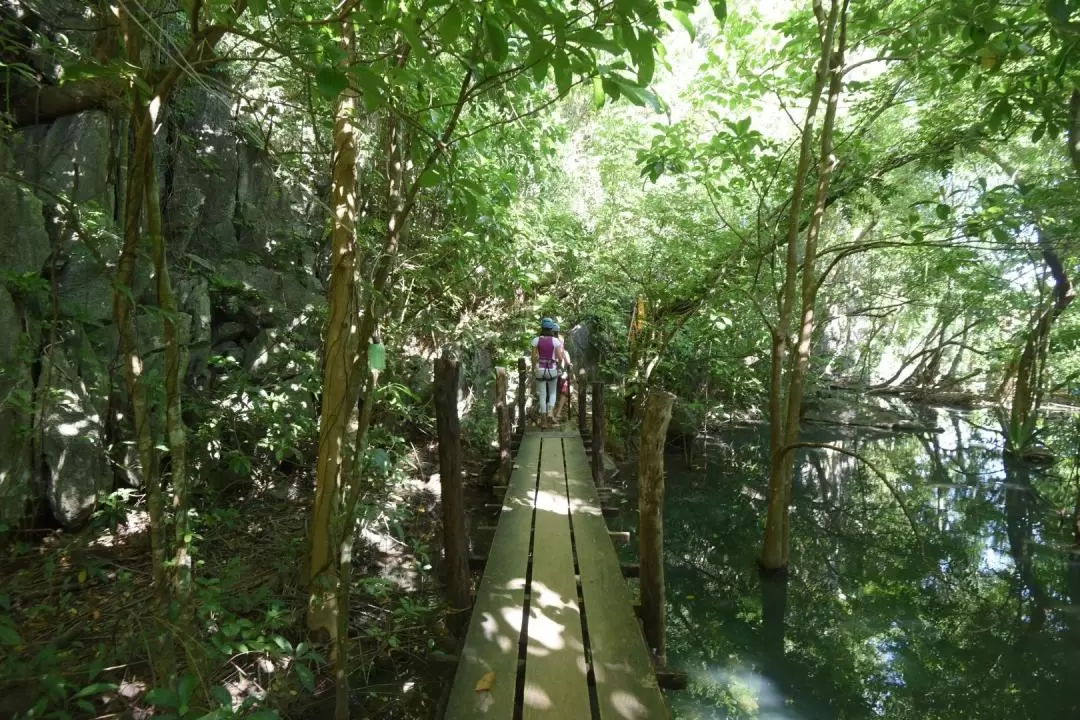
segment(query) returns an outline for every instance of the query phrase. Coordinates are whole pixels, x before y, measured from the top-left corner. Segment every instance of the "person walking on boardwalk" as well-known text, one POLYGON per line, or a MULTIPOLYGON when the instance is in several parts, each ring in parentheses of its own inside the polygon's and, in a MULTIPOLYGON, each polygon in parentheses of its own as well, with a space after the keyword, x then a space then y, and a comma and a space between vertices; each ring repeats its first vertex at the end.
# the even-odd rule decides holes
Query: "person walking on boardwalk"
POLYGON ((570 399, 570 378, 572 371, 572 361, 565 342, 561 340, 559 324, 555 323, 552 335, 562 343, 562 361, 559 366, 559 377, 557 383, 557 401, 554 416, 559 423, 566 420, 568 415, 570 399))
POLYGON ((563 343, 553 335, 556 324, 552 319, 547 317, 542 319, 540 334, 532 340, 532 368, 537 387, 539 420, 542 427, 554 422, 553 414, 557 399, 557 383, 559 372, 558 368, 563 359, 563 343))

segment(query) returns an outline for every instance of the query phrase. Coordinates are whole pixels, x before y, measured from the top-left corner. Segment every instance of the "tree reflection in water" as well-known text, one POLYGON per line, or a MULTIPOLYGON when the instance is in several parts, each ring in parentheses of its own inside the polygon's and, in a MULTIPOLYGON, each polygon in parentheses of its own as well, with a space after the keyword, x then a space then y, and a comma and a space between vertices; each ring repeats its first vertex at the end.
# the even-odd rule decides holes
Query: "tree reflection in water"
POLYGON ((1073 422, 1052 426, 1048 442, 1060 459, 1050 470, 1003 463, 998 440, 987 417, 941 411, 936 423, 946 432, 926 437, 818 433, 806 440, 839 445, 869 458, 902 492, 915 520, 914 529, 882 482, 851 457, 815 449, 799 455, 792 521, 792 563, 786 576, 759 578, 756 562, 765 514, 766 434, 755 430, 731 431, 710 449, 706 470, 688 470, 679 455, 669 457, 666 514, 670 661, 690 674, 690 689, 670 695, 677 718, 707 718, 1080 718, 1080 602, 1080 538, 1075 536, 1077 436, 1073 422))

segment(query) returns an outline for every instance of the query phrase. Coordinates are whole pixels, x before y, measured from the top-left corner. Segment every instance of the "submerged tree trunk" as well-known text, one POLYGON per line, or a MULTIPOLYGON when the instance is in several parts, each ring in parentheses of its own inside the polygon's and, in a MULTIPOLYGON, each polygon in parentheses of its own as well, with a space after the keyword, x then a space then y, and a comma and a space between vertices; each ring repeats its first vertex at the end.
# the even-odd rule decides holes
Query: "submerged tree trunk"
POLYGON ((800 158, 793 190, 788 229, 786 267, 779 318, 773 334, 770 394, 770 473, 769 498, 765 537, 760 557, 761 567, 774 570, 784 568, 788 564, 789 532, 788 506, 790 501, 793 467, 788 448, 797 441, 802 397, 808 368, 814 324, 814 305, 818 286, 814 266, 822 220, 827 204, 829 182, 836 163, 832 150, 832 134, 841 87, 845 41, 847 0, 833 0, 827 19, 819 0, 813 5, 818 18, 822 49, 818 73, 803 129, 800 158), (787 373, 785 388, 784 371, 799 273, 798 241, 800 212, 809 168, 815 113, 827 80, 830 86, 822 131, 819 179, 802 260, 801 313, 796 354, 787 373), (834 34, 838 18, 841 25, 837 50, 833 50, 834 34), (783 410, 786 390, 786 414, 783 410))

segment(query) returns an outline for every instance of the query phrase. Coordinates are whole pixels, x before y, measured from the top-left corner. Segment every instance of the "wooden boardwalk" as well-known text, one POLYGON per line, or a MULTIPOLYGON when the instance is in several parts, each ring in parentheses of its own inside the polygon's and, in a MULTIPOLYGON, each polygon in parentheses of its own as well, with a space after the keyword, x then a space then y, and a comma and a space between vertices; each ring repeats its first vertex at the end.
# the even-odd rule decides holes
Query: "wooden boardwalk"
POLYGON ((639 720, 670 717, 665 705, 602 512, 582 441, 576 433, 535 431, 524 434, 508 486, 445 715, 450 720, 462 718, 554 718, 639 720), (489 690, 477 690, 478 682, 493 680, 489 690))

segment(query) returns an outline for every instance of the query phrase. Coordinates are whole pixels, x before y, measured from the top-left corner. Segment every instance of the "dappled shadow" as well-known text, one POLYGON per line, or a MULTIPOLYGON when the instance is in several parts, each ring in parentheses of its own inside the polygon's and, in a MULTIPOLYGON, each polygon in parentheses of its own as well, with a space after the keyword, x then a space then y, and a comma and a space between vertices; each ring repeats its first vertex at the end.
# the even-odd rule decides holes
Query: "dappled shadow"
POLYGON ((605 716, 627 720, 662 716, 655 712, 656 702, 662 703, 620 569, 597 501, 577 495, 573 480, 568 480, 571 464, 588 479, 581 441, 569 438, 580 458, 567 449, 564 459, 563 437, 557 433, 527 435, 503 503, 499 525, 478 596, 446 714, 448 718, 512 716, 517 706, 524 717, 540 716, 587 718, 605 707, 605 716), (590 597, 615 590, 628 624, 610 626, 610 606, 599 603, 590 617, 590 597), (606 567, 597 566, 598 553, 581 545, 599 542, 607 543, 606 567), (611 628, 619 628, 628 638, 610 639, 611 628), (636 647, 639 657, 634 660, 619 653, 636 647), (656 700, 646 700, 641 693, 652 693, 656 700), (588 550, 587 563, 581 555, 583 548, 588 550))

